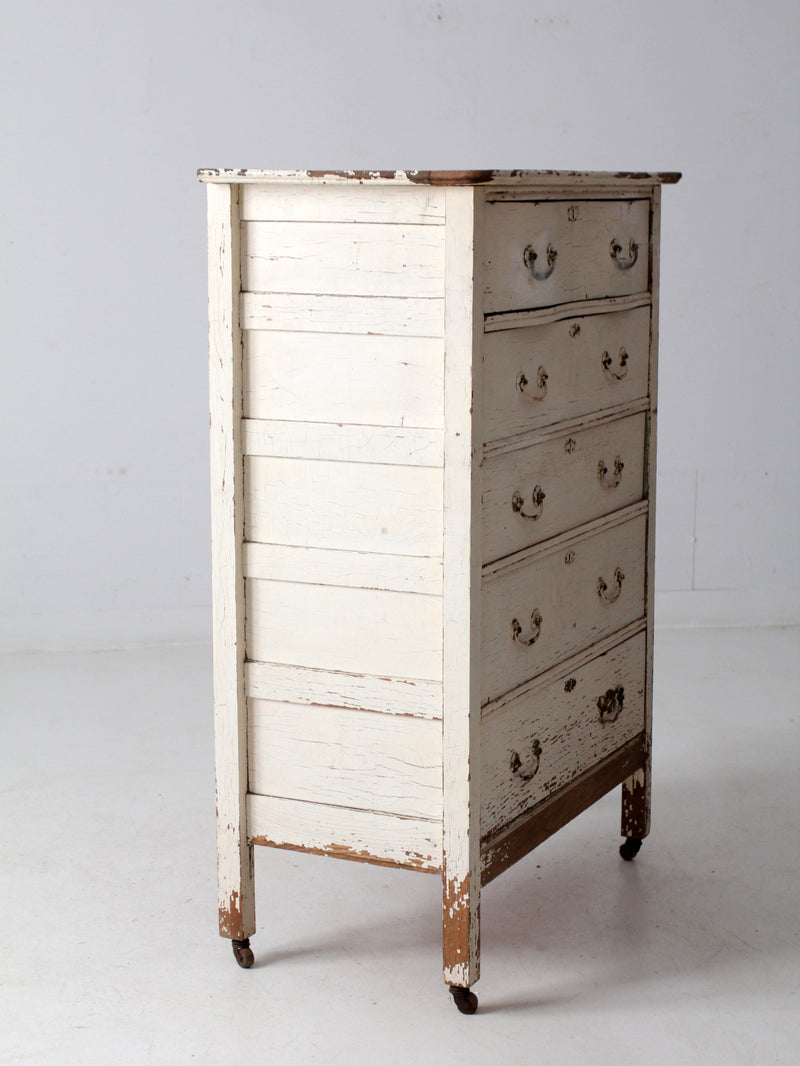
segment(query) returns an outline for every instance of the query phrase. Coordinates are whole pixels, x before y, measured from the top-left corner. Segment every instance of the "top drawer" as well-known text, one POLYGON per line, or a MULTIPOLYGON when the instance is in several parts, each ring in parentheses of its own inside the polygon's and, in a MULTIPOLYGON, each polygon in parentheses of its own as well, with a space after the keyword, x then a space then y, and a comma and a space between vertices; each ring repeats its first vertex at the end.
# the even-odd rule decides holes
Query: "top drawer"
POLYGON ((576 201, 502 202, 486 203, 484 313, 492 313, 545 307, 567 302, 640 293, 648 290, 649 230, 649 199, 620 201, 576 201))

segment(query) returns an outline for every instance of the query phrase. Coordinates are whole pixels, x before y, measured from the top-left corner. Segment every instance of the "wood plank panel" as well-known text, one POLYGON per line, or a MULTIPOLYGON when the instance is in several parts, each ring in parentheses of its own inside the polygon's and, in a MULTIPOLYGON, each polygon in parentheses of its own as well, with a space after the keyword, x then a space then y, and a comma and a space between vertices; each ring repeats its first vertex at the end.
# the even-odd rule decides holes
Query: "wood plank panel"
POLYGON ((414 186, 399 187, 389 186, 337 186, 288 184, 277 186, 246 184, 242 186, 240 216, 242 220, 365 223, 387 223, 405 225, 444 225, 444 192, 430 187, 414 186))
POLYGON ((642 499, 644 491, 644 449, 645 415, 639 414, 487 459, 484 464, 485 487, 482 498, 484 531, 483 546, 485 563, 499 559, 606 514, 619 510, 642 499), (600 469, 607 471, 601 481, 600 469))
POLYGON ((249 541, 405 555, 442 556, 442 474, 434 468, 348 463, 250 456, 245 458, 245 535, 249 541))
POLYGON ((279 798, 247 795, 247 811, 252 843, 299 850, 355 860, 438 873, 442 862, 441 822, 413 819, 337 806, 279 798))
POLYGON ((443 337, 444 300, 440 298, 408 298, 322 295, 287 293, 261 293, 241 292, 240 320, 242 329, 274 330, 325 333, 362 334, 439 338, 443 337))
POLYGON ((442 596, 442 563, 440 558, 390 555, 364 552, 310 548, 287 545, 246 542, 243 547, 245 577, 377 589, 442 596))
POLYGON ((441 623, 443 602, 438 597, 374 590, 248 579, 246 583, 247 609, 246 641, 248 658, 252 660, 375 675, 440 681, 442 673, 441 623))
POLYGON ((485 665, 482 689, 482 702, 498 698, 557 663, 643 616, 646 516, 639 517, 539 556, 534 563, 507 571, 497 578, 483 578, 483 660, 485 665), (535 611, 541 618, 536 641, 527 646, 514 639, 513 619, 520 623, 520 641, 529 640, 535 634, 532 618, 535 611), (598 590, 601 579, 607 588, 602 596, 598 590), (624 576, 617 582, 614 574, 619 568, 624 576))
POLYGON ((412 298, 444 297, 444 230, 442 226, 372 224, 364 225, 330 222, 247 222, 242 224, 242 287, 245 291, 263 293, 294 293, 412 298))
POLYGON ((305 800, 405 816, 442 820, 442 733, 440 723, 435 720, 344 709, 335 707, 305 706, 260 699, 249 700, 249 792, 305 800))
POLYGON ((648 388, 649 308, 643 307, 630 311, 616 312, 604 315, 580 316, 546 325, 503 330, 487 334, 484 340, 484 434, 486 442, 494 441, 646 397, 648 388))
POLYGON ((441 468, 443 460, 442 430, 339 423, 244 419, 242 428, 244 453, 249 455, 349 462, 356 462, 441 468))
POLYGON ((538 691, 507 700, 502 710, 483 721, 481 744, 482 774, 481 837, 490 835, 612 753, 644 730, 644 699, 645 635, 642 631, 632 639, 598 657, 580 669, 538 691))
POLYGON ((343 333, 335 334, 257 329, 244 332, 244 413, 246 418, 310 421, 369 425, 443 428, 443 339, 434 338, 343 333))
POLYGON ((344 707, 348 709, 435 719, 442 719, 442 688, 440 682, 415 679, 386 677, 259 662, 246 662, 245 667, 246 690, 248 697, 300 704, 344 707))
POLYGON ((628 201, 569 201, 487 204, 486 282, 484 292, 484 312, 489 313, 549 306, 569 301, 618 296, 647 291, 649 278, 649 199, 628 201), (619 262, 624 265, 630 261, 629 242, 634 239, 639 249, 630 268, 622 268, 611 254, 612 239, 620 245, 619 262), (533 265, 541 279, 536 278, 525 257, 529 247, 538 255, 533 265), (557 255, 548 260, 548 247, 557 255))

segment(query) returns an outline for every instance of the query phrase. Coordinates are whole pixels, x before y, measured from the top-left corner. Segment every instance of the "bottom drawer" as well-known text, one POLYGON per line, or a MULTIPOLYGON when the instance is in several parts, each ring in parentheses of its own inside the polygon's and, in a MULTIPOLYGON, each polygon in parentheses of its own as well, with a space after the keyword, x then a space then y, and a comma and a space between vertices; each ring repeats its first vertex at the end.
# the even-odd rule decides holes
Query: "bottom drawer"
POLYGON ((482 797, 481 804, 481 837, 487 837, 609 755, 645 729, 644 708, 646 635, 643 631, 572 673, 526 691, 486 717, 481 726, 482 797))

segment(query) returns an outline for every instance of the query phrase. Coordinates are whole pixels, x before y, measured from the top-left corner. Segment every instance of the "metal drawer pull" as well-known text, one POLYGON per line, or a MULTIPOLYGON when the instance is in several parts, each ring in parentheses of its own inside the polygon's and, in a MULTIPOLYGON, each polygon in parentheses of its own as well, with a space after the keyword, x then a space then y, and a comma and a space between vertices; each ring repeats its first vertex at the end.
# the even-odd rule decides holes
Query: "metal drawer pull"
POLYGON ((529 383, 527 376, 522 372, 517 376, 516 385, 517 390, 523 398, 532 402, 539 402, 545 399, 547 392, 547 383, 549 375, 541 365, 537 370, 536 385, 538 392, 527 392, 526 389, 529 383))
POLYGON ((619 351, 619 371, 612 370, 612 358, 607 350, 603 352, 601 360, 604 372, 609 377, 616 380, 622 380, 627 376, 628 370, 628 354, 622 346, 619 351))
POLYGON ((518 643, 524 646, 531 646, 537 641, 541 633, 542 617, 538 610, 535 607, 531 614, 531 620, 532 634, 530 638, 522 638, 522 628, 519 622, 515 617, 512 621, 512 635, 514 640, 518 643))
POLYGON ((614 570, 613 580, 615 591, 608 595, 608 586, 601 576, 598 580, 597 588, 598 596, 604 601, 610 604, 616 602, 620 595, 622 590, 622 585, 624 578, 624 572, 619 567, 614 570))
POLYGON ((549 242, 546 250, 547 266, 547 270, 541 273, 537 272, 535 262, 538 256, 532 245, 528 245, 525 249, 523 255, 523 259, 526 267, 530 270, 532 275, 535 280, 540 281, 545 280, 551 276, 556 266, 557 252, 549 242))
POLYGON ((536 511, 527 513, 523 511, 524 499, 522 495, 516 490, 512 497, 512 507, 513 511, 525 519, 536 520, 542 515, 543 509, 543 502, 545 498, 545 494, 540 485, 536 485, 533 490, 531 499, 536 511))
POLYGON ((618 455, 614 460, 614 468, 612 478, 608 477, 609 472, 607 467, 602 459, 598 462, 597 474, 598 478, 604 487, 611 489, 615 488, 620 484, 622 472, 624 468, 624 463, 618 455))
POLYGON ((596 702, 599 712, 599 721, 604 724, 616 721, 623 709, 624 699, 624 689, 622 685, 617 687, 608 689, 605 694, 598 697, 596 702))
POLYGON ((613 238, 610 245, 610 253, 612 258, 614 258, 619 268, 625 270, 632 268, 636 262, 638 257, 638 244, 632 237, 629 242, 629 258, 626 260, 620 259, 619 253, 622 252, 622 247, 617 240, 613 238))
POLYGON ((521 755, 515 751, 511 752, 510 767, 511 772, 526 782, 531 780, 535 776, 539 769, 542 750, 539 740, 535 739, 532 743, 531 748, 531 759, 527 768, 523 771, 521 755))

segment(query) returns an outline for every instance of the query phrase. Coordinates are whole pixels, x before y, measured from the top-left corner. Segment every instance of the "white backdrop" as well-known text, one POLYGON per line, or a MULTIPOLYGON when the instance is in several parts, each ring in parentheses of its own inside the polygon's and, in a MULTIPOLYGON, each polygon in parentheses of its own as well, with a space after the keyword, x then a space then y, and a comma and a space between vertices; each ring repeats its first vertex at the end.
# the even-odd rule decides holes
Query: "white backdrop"
POLYGON ((465 169, 484 168, 681 169, 685 179, 664 191, 662 285, 657 588, 663 620, 800 621, 800 447, 797 270, 800 10, 795 0, 566 1, 533 5, 527 0, 408 0, 392 5, 356 0, 283 4, 252 0, 141 0, 136 4, 29 2, 6 11, 1 47, 4 110, 3 227, 2 551, 0 637, 5 646, 30 648, 206 636, 210 627, 204 189, 194 180, 197 166, 465 169))

